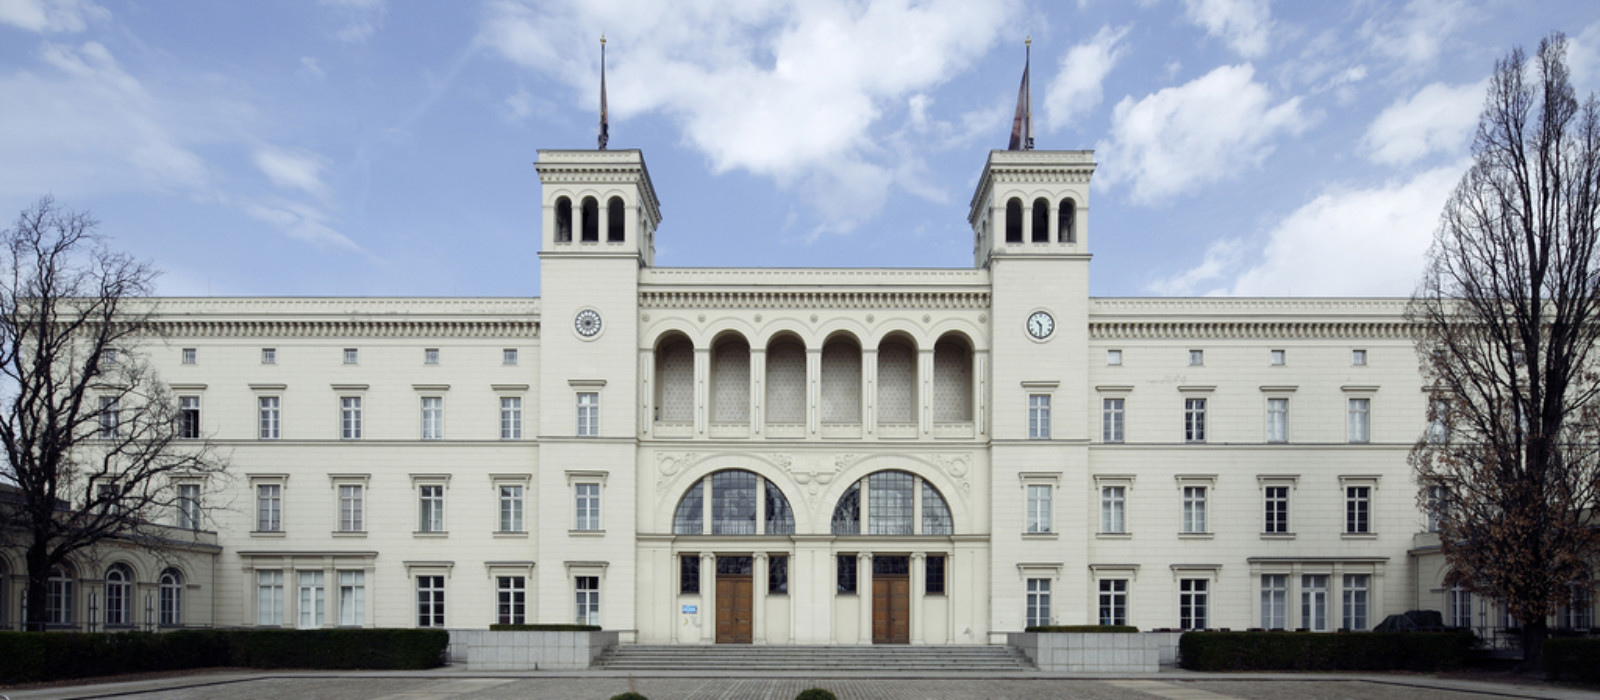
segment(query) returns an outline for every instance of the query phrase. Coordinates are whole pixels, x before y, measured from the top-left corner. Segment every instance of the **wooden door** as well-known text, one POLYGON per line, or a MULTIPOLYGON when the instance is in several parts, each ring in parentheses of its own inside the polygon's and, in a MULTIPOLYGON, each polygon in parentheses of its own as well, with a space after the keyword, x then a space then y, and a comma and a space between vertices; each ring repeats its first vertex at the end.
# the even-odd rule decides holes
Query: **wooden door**
POLYGON ((910 586, 909 576, 879 576, 875 575, 872 582, 873 588, 873 643, 878 644, 909 644, 910 586))
POLYGON ((748 575, 740 576, 719 574, 716 580, 716 643, 750 644, 753 640, 753 610, 752 577, 748 575))

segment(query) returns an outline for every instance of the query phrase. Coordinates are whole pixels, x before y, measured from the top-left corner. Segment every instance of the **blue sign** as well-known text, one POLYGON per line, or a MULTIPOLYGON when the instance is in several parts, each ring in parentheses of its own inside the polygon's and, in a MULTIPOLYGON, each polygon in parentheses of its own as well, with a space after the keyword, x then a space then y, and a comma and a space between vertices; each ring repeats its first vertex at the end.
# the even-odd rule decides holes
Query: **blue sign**
POLYGON ((682 614, 697 614, 698 610, 698 605, 682 605, 682 614))

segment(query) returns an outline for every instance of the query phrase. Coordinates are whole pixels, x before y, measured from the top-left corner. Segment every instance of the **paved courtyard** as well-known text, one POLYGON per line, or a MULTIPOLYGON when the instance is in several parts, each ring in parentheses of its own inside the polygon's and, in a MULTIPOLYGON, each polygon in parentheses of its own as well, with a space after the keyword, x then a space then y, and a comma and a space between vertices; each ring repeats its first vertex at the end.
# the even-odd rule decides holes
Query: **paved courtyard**
POLYGON ((819 686, 831 690, 842 700, 1032 700, 1041 699, 1124 700, 1225 700, 1231 698, 1250 700, 1356 700, 1403 697, 1412 700, 1462 700, 1506 697, 1575 698, 1600 696, 1576 690, 1473 684, 1456 689, 1412 685, 1420 680, 1399 678, 1394 682, 1342 678, 1217 680, 1120 679, 1110 680, 1048 679, 997 679, 727 678, 525 677, 261 677, 238 680, 224 676, 170 679, 155 686, 136 684, 112 684, 11 692, 11 700, 113 697, 185 700, 194 699, 260 700, 293 698, 339 700, 430 700, 448 698, 493 699, 603 700, 631 688, 653 700, 790 700, 804 688, 819 686))

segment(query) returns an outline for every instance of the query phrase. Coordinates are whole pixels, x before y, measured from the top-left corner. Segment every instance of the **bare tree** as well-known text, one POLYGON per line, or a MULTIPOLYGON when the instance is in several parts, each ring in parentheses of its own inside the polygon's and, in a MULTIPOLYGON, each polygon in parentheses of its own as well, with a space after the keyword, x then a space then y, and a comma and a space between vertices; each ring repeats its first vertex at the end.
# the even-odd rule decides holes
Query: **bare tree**
POLYGON ((1435 509, 1443 553, 1452 569, 1452 582, 1503 604, 1521 625, 1525 665, 1538 667, 1550 617, 1577 586, 1589 586, 1597 543, 1594 519, 1599 503, 1600 388, 1592 355, 1600 326, 1600 262, 1597 258, 1597 211, 1600 207, 1600 109, 1593 94, 1580 104, 1571 87, 1565 62, 1566 38, 1557 32, 1544 39, 1530 62, 1519 48, 1495 65, 1473 147, 1473 162, 1446 205, 1426 273, 1408 311, 1419 333, 1418 351, 1425 380, 1431 383, 1430 431, 1412 450, 1411 460, 1423 488, 1418 501, 1435 509), (1445 505, 1429 504, 1429 489, 1442 487, 1448 495, 1445 505))
POLYGON ((47 622, 47 581, 51 570, 67 564, 72 556, 110 538, 157 546, 183 532, 160 522, 199 528, 203 512, 194 492, 179 487, 223 476, 226 464, 192 424, 187 425, 169 390, 142 357, 142 351, 159 339, 151 322, 154 307, 149 298, 156 273, 148 264, 108 249, 94 230, 98 223, 87 215, 60 208, 48 196, 20 215, 15 227, 0 234, 0 444, 7 456, 0 482, 10 482, 15 502, 0 505, 0 534, 24 550, 28 579, 26 603, 28 629, 43 629, 47 622))

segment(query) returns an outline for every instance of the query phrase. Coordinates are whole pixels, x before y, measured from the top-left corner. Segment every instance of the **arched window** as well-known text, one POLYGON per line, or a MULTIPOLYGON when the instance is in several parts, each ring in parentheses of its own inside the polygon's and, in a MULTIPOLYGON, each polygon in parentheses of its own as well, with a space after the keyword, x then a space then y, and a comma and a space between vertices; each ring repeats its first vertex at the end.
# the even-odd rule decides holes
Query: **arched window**
POLYGON ((132 601, 132 573, 125 564, 115 564, 107 571, 105 583, 105 623, 107 627, 132 625, 131 605, 132 601))
POLYGON ((1006 206, 1005 233, 1007 243, 1023 243, 1023 207, 1020 199, 1013 198, 1008 201, 1006 206))
POLYGON ((623 200, 619 197, 613 197, 608 200, 607 242, 625 242, 625 214, 623 200))
POLYGON ((557 199, 555 207, 555 242, 562 243, 569 243, 572 239, 572 203, 568 197, 563 196, 557 199))
POLYGON ((972 379, 972 355, 969 345, 959 335, 950 334, 936 341, 934 355, 934 418, 936 423, 969 423, 973 421, 972 379))
POLYGON ((1076 207, 1074 201, 1070 199, 1063 199, 1060 203, 1058 217, 1058 241, 1065 243, 1076 243, 1076 238, 1075 226, 1076 222, 1076 207))
POLYGON ((766 354, 766 411, 765 422, 769 424, 801 424, 805 423, 807 373, 805 347, 798 339, 790 334, 770 341, 766 354))
POLYGON ((711 422, 719 424, 737 424, 748 425, 750 418, 750 349, 747 341, 735 333, 715 341, 712 353, 711 422))
POLYGON ((831 533, 835 535, 854 535, 860 533, 860 483, 852 483, 841 497, 837 504, 831 519, 831 533))
POLYGON ((691 423, 694 419, 694 366, 693 347, 686 336, 674 334, 661 340, 656 347, 656 386, 655 421, 662 423, 691 423))
POLYGON ((928 482, 924 480, 922 484, 922 534, 929 535, 948 535, 953 534, 953 519, 947 503, 939 492, 928 482))
POLYGON ((1031 241, 1035 243, 1046 243, 1050 242, 1049 219, 1049 202, 1043 198, 1035 199, 1032 209, 1032 226, 1031 241))
POLYGON ((697 481, 686 490, 675 511, 673 521, 673 534, 696 535, 705 533, 705 505, 709 501, 711 512, 711 535, 792 535, 795 529, 793 512, 786 498, 778 487, 753 472, 732 469, 715 472, 697 481), (763 517, 757 511, 757 493, 761 494, 763 517))
POLYGON ((162 572, 159 582, 160 614, 159 623, 163 626, 182 626, 182 598, 183 586, 181 573, 173 569, 168 569, 162 572))
POLYGON ((826 424, 859 424, 861 420, 861 353, 859 345, 850 336, 842 334, 828 339, 823 348, 821 359, 821 421, 826 424))
POLYGON ((598 242, 599 230, 598 203, 594 197, 585 197, 582 201, 581 242, 598 242))
POLYGON ((70 625, 73 621, 74 580, 70 570, 64 567, 56 567, 51 569, 47 578, 46 623, 52 625, 70 625))
POLYGON ((878 351, 877 420, 880 425, 914 425, 916 421, 917 393, 916 389, 917 353, 909 338, 897 335, 887 338, 881 342, 878 351))
POLYGON ((840 498, 832 515, 831 530, 834 535, 856 535, 862 532, 861 489, 864 481, 869 495, 865 515, 867 534, 891 536, 902 535, 953 535, 953 520, 948 504, 940 492, 928 482, 908 472, 894 470, 878 471, 851 484, 840 498), (921 522, 917 522, 915 514, 920 506, 921 522))

